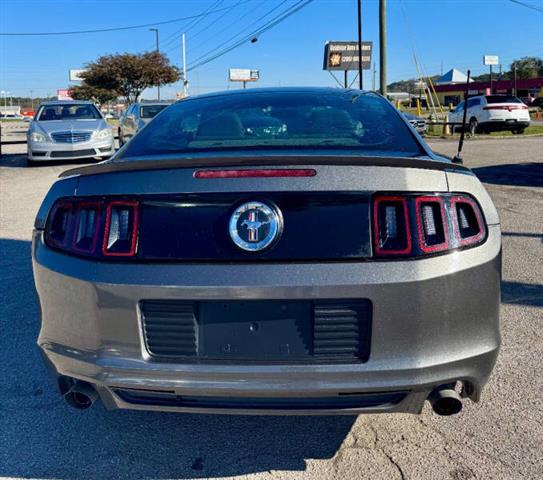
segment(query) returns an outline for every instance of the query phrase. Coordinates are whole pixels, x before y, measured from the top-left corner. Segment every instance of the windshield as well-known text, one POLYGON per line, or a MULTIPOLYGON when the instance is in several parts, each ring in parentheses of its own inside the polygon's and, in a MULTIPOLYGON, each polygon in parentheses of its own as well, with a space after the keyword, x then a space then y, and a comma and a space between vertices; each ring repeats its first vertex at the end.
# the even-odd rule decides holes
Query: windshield
POLYGON ((142 106, 140 110, 140 117, 143 118, 150 119, 155 117, 158 113, 164 109, 167 105, 145 105, 147 106, 142 106))
POLYGON ((487 103, 491 104, 500 103, 522 103, 520 99, 514 96, 504 95, 489 95, 487 96, 486 97, 487 103))
POLYGON ((373 150, 383 154, 394 152, 408 156, 424 154, 421 147, 395 109, 388 102, 373 94, 362 94, 358 92, 317 91, 313 92, 280 91, 222 95, 190 99, 175 103, 132 139, 118 158, 151 155, 205 151, 256 149, 343 149, 367 151, 373 150))
POLYGON ((50 105, 42 107, 37 117, 38 121, 71 120, 91 120, 100 119, 101 117, 95 106, 90 104, 70 104, 68 105, 50 105))

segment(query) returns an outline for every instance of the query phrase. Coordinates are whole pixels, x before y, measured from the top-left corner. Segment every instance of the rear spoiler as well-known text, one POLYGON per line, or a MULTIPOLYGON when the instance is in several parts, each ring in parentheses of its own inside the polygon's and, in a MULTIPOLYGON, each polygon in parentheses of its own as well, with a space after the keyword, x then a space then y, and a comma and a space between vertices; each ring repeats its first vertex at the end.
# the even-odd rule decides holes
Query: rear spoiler
POLYGON ((160 159, 137 158, 127 161, 109 161, 89 166, 72 169, 62 172, 58 177, 85 176, 119 172, 159 170, 175 168, 237 167, 321 165, 366 166, 380 166, 402 168, 414 168, 445 171, 457 171, 470 172, 469 168, 443 160, 438 160, 427 157, 378 157, 354 155, 329 155, 325 156, 313 155, 283 155, 279 156, 261 155, 253 155, 249 156, 219 156, 164 158, 160 159))

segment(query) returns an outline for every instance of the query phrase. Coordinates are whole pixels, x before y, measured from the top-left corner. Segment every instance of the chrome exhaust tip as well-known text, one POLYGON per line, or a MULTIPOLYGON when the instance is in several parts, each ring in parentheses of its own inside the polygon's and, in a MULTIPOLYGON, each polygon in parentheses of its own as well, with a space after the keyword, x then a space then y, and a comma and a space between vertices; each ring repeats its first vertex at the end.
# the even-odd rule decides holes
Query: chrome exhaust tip
POLYGON ((447 385, 436 389, 431 393, 428 399, 435 413, 441 416, 447 416, 457 414, 461 411, 463 406, 461 398, 457 392, 455 391, 453 386, 447 385))
POLYGON ((64 398, 68 405, 79 410, 84 410, 92 406, 98 398, 98 394, 94 388, 88 383, 80 381, 75 381, 68 391, 64 394, 64 398))

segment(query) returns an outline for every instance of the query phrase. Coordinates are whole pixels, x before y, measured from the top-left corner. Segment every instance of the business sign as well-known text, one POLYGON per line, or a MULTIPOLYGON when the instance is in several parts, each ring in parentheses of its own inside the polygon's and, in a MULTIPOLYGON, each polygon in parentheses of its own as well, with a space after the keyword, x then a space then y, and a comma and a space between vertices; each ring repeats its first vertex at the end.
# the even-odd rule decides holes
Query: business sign
POLYGON ((229 71, 229 81, 239 81, 243 82, 258 81, 259 79, 259 70, 249 69, 242 69, 231 68, 229 71))
POLYGON ((71 90, 69 89, 57 89, 57 100, 73 100, 73 98, 71 96, 71 90))
MULTIPOLYGON (((324 60, 323 70, 338 70, 342 71, 353 70, 358 70, 359 56, 358 42, 338 41, 329 41, 325 43, 324 60)), ((373 42, 365 41, 361 43, 361 51, 362 69, 370 69, 371 67, 373 42)))
POLYGON ((495 55, 486 55, 483 57, 484 65, 490 66, 495 65, 499 65, 499 57, 495 55))
POLYGON ((83 78, 81 78, 81 74, 85 72, 87 70, 81 69, 70 69, 69 72, 69 80, 72 81, 83 81, 83 78))

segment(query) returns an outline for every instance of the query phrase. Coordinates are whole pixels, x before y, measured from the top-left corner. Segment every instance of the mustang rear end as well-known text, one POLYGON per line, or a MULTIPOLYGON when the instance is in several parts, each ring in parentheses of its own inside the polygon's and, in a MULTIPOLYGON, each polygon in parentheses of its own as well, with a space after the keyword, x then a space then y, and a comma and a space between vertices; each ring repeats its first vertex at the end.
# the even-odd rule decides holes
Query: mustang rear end
POLYGON ((195 98, 174 105, 139 134, 110 162, 66 172, 52 187, 37 214, 33 242, 33 267, 43 317, 38 343, 68 403, 80 409, 90 406, 99 396, 108 408, 225 413, 345 414, 379 412, 419 412, 427 399, 440 415, 460 412, 463 397, 477 401, 495 363, 500 343, 499 322, 501 251, 499 219, 489 196, 472 172, 431 154, 411 127, 381 98, 358 91, 278 89, 195 98), (379 154, 357 151, 349 142, 353 134, 373 145, 379 138, 374 116, 383 115, 377 129, 383 132, 383 117, 414 146, 417 156, 379 145, 379 154), (322 148, 319 119, 324 111, 331 132, 339 125, 340 138, 349 127, 347 147, 322 148), (172 145, 159 137, 173 128, 191 130, 178 152, 160 155, 160 145, 172 145), (293 148, 286 132, 301 131, 303 125, 302 148, 293 148), (239 107, 235 123, 229 114, 239 107), (281 111, 298 105, 300 112, 281 111), (187 121, 195 110, 198 121, 187 121), (223 146, 232 140, 232 150, 223 146))

